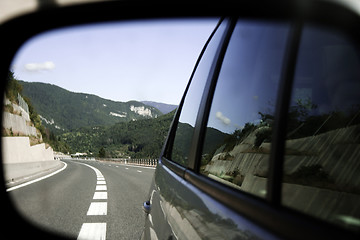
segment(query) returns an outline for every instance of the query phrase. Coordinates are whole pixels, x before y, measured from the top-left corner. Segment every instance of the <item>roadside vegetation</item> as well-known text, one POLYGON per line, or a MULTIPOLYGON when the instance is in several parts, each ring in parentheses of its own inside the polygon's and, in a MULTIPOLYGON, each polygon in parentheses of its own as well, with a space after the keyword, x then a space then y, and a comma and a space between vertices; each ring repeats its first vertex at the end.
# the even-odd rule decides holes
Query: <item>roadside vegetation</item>
MULTIPOLYGON (((56 151, 63 152, 67 152, 71 151, 68 145, 63 141, 59 138, 55 136, 55 134, 46 128, 42 125, 40 117, 32 103, 28 97, 24 96, 23 91, 23 87, 15 77, 13 72, 9 71, 8 76, 7 86, 5 91, 5 95, 8 100, 13 103, 19 104, 18 97, 19 93, 25 101, 28 106, 29 114, 30 119, 35 128, 38 129, 42 136, 42 141, 48 144, 56 151)), ((5 105, 2 111, 7 111, 13 113, 12 105, 5 105)), ((41 138, 35 139, 31 136, 31 142, 41 143, 41 138)), ((8 131, 3 128, 2 134, 3 136, 8 135, 8 131)), ((9 130, 11 136, 13 136, 12 129, 9 130)))

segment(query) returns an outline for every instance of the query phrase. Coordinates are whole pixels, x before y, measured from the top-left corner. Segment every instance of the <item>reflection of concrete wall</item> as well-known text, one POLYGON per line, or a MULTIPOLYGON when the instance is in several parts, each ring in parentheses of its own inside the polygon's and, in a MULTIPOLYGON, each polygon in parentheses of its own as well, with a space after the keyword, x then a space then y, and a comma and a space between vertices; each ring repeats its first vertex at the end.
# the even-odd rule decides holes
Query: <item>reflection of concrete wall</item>
MULTIPOLYGON (((360 212, 358 205, 360 199, 359 195, 315 187, 284 183, 283 186, 283 196, 282 200, 284 205, 294 208, 300 211, 337 224, 345 224, 349 227, 353 227, 345 220, 350 219, 356 220, 352 216, 359 216, 360 212)), ((358 223, 354 225, 355 231, 358 226, 358 223)), ((358 218, 356 222, 359 222, 358 218)))
MULTIPOLYGON (((335 130, 315 136, 291 140, 286 140, 286 145, 287 153, 285 157, 284 170, 286 175, 293 173, 303 166, 309 166, 317 164, 321 165, 324 170, 335 183, 340 186, 344 186, 351 185, 360 186, 360 166, 359 162, 360 156, 360 126, 353 126, 335 130)), ((257 176, 266 177, 268 169, 268 161, 270 154, 266 153, 256 153, 249 144, 238 144, 226 157, 225 152, 215 155, 209 165, 207 165, 205 171, 218 176, 225 174, 229 174, 235 171, 239 171, 239 174, 246 176, 248 174, 257 176), (253 153, 248 151, 254 151, 253 153)), ((269 143, 261 145, 262 149, 270 149, 269 143)))
POLYGON ((217 159, 213 159, 210 165, 207 165, 205 170, 215 175, 220 176, 225 174, 229 174, 235 171, 239 171, 239 174, 246 175, 244 174, 250 173, 254 175, 258 175, 263 176, 267 174, 268 162, 269 154, 242 153, 237 155, 236 155, 234 159, 230 160, 219 160, 218 158, 222 156, 217 156, 217 159))
POLYGON ((326 173, 328 173, 331 179, 339 186, 348 186, 346 185, 360 186, 360 166, 359 162, 360 156, 360 126, 356 125, 331 131, 315 136, 291 140, 286 141, 286 148, 289 152, 296 151, 297 153, 292 155, 290 154, 286 155, 285 160, 285 173, 290 174, 296 171, 302 166, 309 166, 317 164, 321 165, 326 173))

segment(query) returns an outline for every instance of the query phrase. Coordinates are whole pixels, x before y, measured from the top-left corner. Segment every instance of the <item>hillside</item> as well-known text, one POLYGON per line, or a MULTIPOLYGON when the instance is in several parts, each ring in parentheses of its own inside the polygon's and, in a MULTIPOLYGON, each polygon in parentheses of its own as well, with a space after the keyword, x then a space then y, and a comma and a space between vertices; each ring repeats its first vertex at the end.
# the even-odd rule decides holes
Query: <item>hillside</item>
MULTIPOLYGON (((146 158, 155 158, 159 157, 162 148, 168 134, 169 128, 174 116, 174 111, 154 119, 147 119, 136 121, 118 123, 112 126, 100 127, 84 127, 71 132, 65 133, 60 136, 62 140, 69 144, 73 151, 80 152, 85 152, 91 155, 98 156, 102 147, 106 153, 106 157, 119 157, 146 158)), ((179 127, 182 133, 178 139, 177 143, 178 145, 176 154, 184 155, 187 151, 189 142, 188 140, 193 131, 192 127, 187 124, 180 124, 179 127)), ((211 149, 218 145, 220 139, 224 139, 228 134, 223 133, 215 129, 209 128, 207 142, 204 152, 205 154, 210 153, 211 149)))
MULTIPOLYGON (((94 95, 82 93, 74 93, 54 85, 41 83, 32 83, 19 81, 22 86, 23 92, 39 114, 38 118, 44 126, 43 131, 47 130, 50 139, 56 140, 57 142, 66 144, 65 152, 77 153, 76 152, 86 153, 90 156, 113 157, 152 158, 158 157, 165 141, 177 106, 148 101, 143 103, 135 101, 123 102, 117 102, 104 99, 94 95), (174 109, 170 113, 162 114, 155 106, 166 112, 174 109)), ((180 124, 180 128, 182 133, 178 141, 178 151, 174 155, 184 155, 189 144, 188 139, 193 129, 180 124)), ((209 134, 212 136, 207 139, 206 147, 213 146, 218 144, 219 139, 223 139, 228 135, 214 129, 209 129, 209 134)), ((209 153, 209 149, 206 148, 204 153, 209 153)))
POLYGON ((155 108, 136 101, 122 102, 113 101, 101 98, 95 95, 82 93, 74 93, 54 85, 42 83, 38 83, 19 81, 22 86, 24 95, 28 97, 41 117, 42 123, 49 129, 58 134, 66 132, 85 126, 101 126, 112 125, 119 122, 126 122, 143 119, 155 118, 163 114, 159 110, 155 108))
POLYGON ((107 157, 120 157, 129 156, 137 158, 148 157, 155 158, 159 156, 162 147, 164 143, 172 120, 175 112, 172 112, 154 119, 146 119, 135 121, 117 123, 117 124, 110 126, 87 127, 83 127, 74 131, 62 134, 60 137, 69 144, 73 151, 80 152, 85 152, 91 155, 98 156, 101 148, 104 148, 107 157))
POLYGON ((41 123, 40 117, 28 97, 24 96, 22 86, 14 76, 13 72, 8 72, 8 84, 5 93, 3 111, 3 115, 2 136, 22 136, 29 137, 29 144, 34 145, 44 143, 51 146, 56 151, 67 152, 70 150, 66 143, 55 137, 55 135, 45 128, 41 123))

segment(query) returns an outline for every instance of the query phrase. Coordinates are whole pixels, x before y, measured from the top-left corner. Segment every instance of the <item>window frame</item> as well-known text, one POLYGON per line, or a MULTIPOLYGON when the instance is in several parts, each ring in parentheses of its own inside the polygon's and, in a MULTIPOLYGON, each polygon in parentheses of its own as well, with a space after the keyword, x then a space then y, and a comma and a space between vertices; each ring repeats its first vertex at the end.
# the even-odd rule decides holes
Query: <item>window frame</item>
POLYGON ((214 30, 209 37, 199 56, 192 73, 188 84, 186 88, 178 108, 176 112, 170 128, 167 140, 162 152, 160 159, 165 165, 171 169, 178 175, 184 178, 186 169, 194 169, 194 166, 196 163, 195 159, 191 157, 199 144, 198 143, 198 136, 199 130, 202 125, 198 121, 202 119, 202 115, 199 109, 198 112, 195 123, 193 136, 190 142, 192 147, 190 150, 188 165, 187 166, 183 166, 171 160, 171 156, 174 142, 176 134, 178 124, 181 113, 186 97, 194 76, 206 50, 209 44, 218 30, 221 25, 225 23, 225 30, 221 37, 219 44, 215 48, 216 53, 212 62, 208 77, 206 80, 205 87, 202 92, 202 96, 199 108, 200 110, 203 106, 203 99, 208 97, 208 85, 210 80, 214 79, 214 71, 218 64, 219 60, 219 49, 223 48, 225 38, 229 33, 229 26, 231 25, 231 21, 227 21, 223 16, 219 21, 217 25, 214 30))

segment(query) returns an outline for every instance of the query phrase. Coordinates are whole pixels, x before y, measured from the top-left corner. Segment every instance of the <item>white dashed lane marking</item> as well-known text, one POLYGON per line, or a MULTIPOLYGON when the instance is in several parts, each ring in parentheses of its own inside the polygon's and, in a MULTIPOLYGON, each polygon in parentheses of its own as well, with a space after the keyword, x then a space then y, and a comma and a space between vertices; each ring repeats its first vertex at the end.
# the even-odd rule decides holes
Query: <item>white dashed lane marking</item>
POLYGON ((95 190, 98 191, 106 191, 107 190, 107 186, 105 185, 97 185, 95 190))
POLYGON ((107 199, 107 192, 95 192, 93 198, 94 199, 107 199))
POLYGON ((106 223, 84 223, 81 228, 80 232, 77 239, 80 240, 105 240, 106 238, 106 223))
MULTIPOLYGON (((106 240, 106 222, 101 222, 99 223, 83 223, 78 236, 78 240, 106 240)), ((79 163, 89 167, 95 171, 97 178, 97 183, 94 194, 93 199, 96 200, 107 200, 108 197, 107 192, 107 188, 105 178, 100 171, 96 168, 84 163, 79 163)), ((102 216, 107 215, 107 201, 95 201, 90 204, 87 214, 87 216, 102 216)))
POLYGON ((87 213, 87 215, 107 215, 107 202, 92 202, 90 205, 89 209, 87 213))

